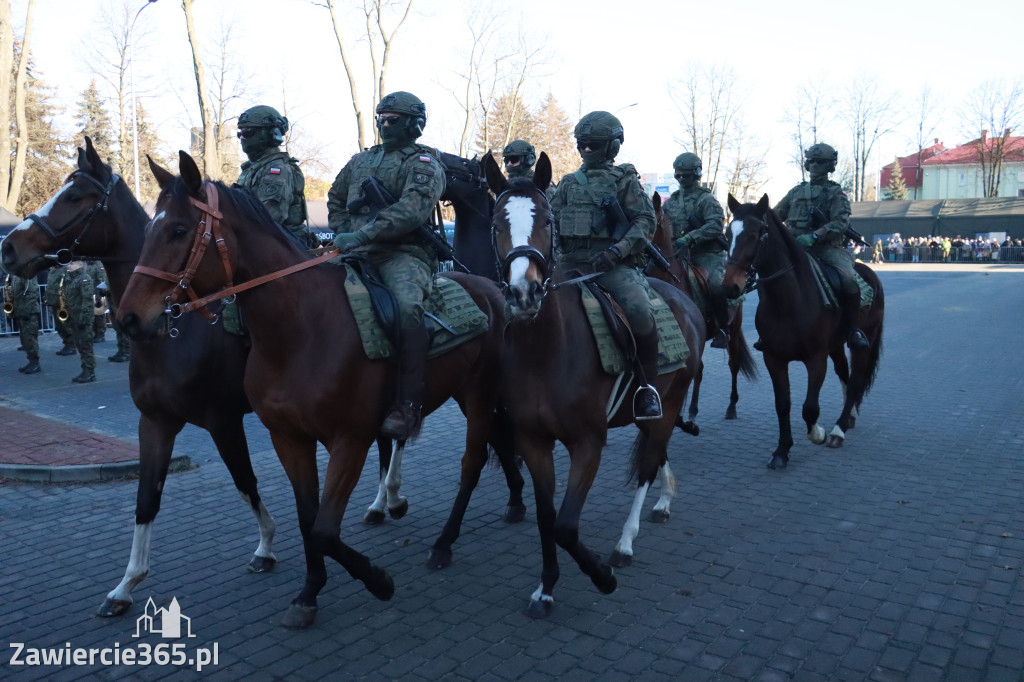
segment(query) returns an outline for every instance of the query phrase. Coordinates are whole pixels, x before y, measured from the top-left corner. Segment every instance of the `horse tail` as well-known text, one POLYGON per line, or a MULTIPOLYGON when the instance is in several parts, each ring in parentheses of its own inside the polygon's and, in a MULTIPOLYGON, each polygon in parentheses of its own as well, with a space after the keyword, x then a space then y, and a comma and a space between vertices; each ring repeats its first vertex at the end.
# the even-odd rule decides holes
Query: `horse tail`
POLYGON ((874 299, 871 306, 872 316, 877 315, 878 319, 877 326, 877 332, 871 345, 865 372, 865 385, 862 397, 866 395, 874 383, 879 368, 882 349, 885 304, 884 293, 880 280, 875 272, 870 268, 862 263, 857 263, 855 267, 857 271, 869 284, 874 290, 874 299))
POLYGON ((877 338, 871 345, 866 371, 865 385, 861 400, 869 392, 875 380, 879 367, 879 363, 882 347, 882 337, 884 321, 880 319, 878 326, 877 338))
POLYGON ((627 482, 638 486, 648 483, 653 483, 657 476, 660 468, 667 460, 667 452, 663 446, 659 452, 652 452, 648 435, 642 429, 638 434, 631 448, 629 468, 627 474, 627 482))
POLYGON ((758 376, 757 366, 751 353, 741 327, 737 326, 736 332, 732 335, 733 342, 732 343, 731 354, 737 363, 740 372, 747 380, 755 380, 758 376))

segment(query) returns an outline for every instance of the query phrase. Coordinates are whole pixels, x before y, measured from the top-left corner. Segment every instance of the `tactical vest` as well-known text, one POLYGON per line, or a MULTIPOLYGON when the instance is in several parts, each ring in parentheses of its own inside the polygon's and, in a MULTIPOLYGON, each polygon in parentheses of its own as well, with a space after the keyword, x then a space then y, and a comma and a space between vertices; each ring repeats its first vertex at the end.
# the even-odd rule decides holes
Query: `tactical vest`
POLYGON ((592 248, 597 249, 606 248, 613 243, 612 233, 616 227, 609 221, 605 220, 605 215, 600 206, 601 200, 610 197, 618 198, 619 190, 618 184, 627 172, 625 164, 608 169, 586 170, 580 169, 563 179, 565 195, 565 206, 561 208, 558 218, 559 234, 566 246, 571 248, 573 239, 587 238, 592 248))
POLYGON ((306 223, 307 213, 304 191, 304 178, 298 166, 298 160, 288 156, 287 152, 279 151, 268 155, 255 161, 244 163, 236 184, 250 191, 262 201, 271 198, 280 198, 281 190, 277 185, 287 182, 289 187, 284 188, 284 199, 287 204, 287 211, 280 223, 286 227, 295 227, 306 223), (279 168, 280 174, 272 174, 270 168, 279 168))
MULTIPOLYGON (((360 184, 369 177, 374 176, 383 184, 394 197, 400 197, 405 186, 410 172, 414 172, 414 168, 406 167, 406 162, 415 155, 426 154, 439 163, 433 149, 424 145, 413 143, 393 152, 385 152, 383 145, 375 146, 359 155, 351 169, 347 196, 349 202, 364 195, 360 184)), ((352 231, 357 231, 366 225, 379 209, 368 205, 350 213, 352 231)))
POLYGON ((830 211, 831 198, 828 185, 816 185, 804 182, 794 190, 790 205, 786 222, 794 230, 802 232, 812 230, 812 223, 811 208, 817 206, 827 218, 831 220, 830 211))

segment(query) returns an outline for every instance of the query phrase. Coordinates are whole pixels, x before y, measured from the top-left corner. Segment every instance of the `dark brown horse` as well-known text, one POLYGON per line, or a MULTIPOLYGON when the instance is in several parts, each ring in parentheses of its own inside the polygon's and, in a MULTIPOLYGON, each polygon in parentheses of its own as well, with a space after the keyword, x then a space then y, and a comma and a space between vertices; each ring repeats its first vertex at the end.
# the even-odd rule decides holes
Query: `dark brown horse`
MULTIPOLYGON (((150 338, 166 331, 168 302, 175 303, 174 291, 181 276, 188 291, 220 298, 233 280, 262 284, 238 293, 237 299, 248 325, 252 345, 245 371, 244 388, 262 422, 269 428, 274 446, 294 488, 307 562, 306 583, 285 614, 284 626, 306 628, 315 621, 318 594, 327 580, 325 557, 333 558, 380 599, 391 599, 395 586, 386 572, 340 539, 340 525, 347 503, 393 395, 396 381, 394 362, 367 359, 344 288, 345 269, 314 262, 269 216, 253 195, 215 183, 204 183, 194 160, 182 151, 179 177, 149 162, 161 188, 156 217, 149 224, 137 272, 132 277, 118 311, 118 320, 133 338, 150 338), (315 454, 318 441, 324 444, 330 456, 321 498, 315 454), (295 269, 287 277, 278 277, 283 268, 295 269), (213 238, 208 250, 195 246, 213 238)), ((504 302, 492 282, 469 275, 450 275, 466 288, 491 323, 486 333, 427 363, 424 413, 429 413, 454 396, 467 416, 466 459, 486 460, 486 443, 498 398, 504 302)))
MULTIPOLYGON (((736 406, 739 400, 737 381, 740 373, 749 380, 757 379, 757 369, 742 330, 743 307, 741 303, 730 309, 728 326, 729 338, 727 347, 728 363, 731 375, 731 391, 725 419, 730 420, 737 418, 736 406)), ((657 222, 657 229, 652 241, 661 251, 671 266, 670 273, 649 264, 647 270, 647 275, 675 284, 690 298, 695 299, 687 270, 694 268, 690 262, 683 263, 676 257, 673 237, 675 233, 668 217, 662 210, 661 196, 657 192, 652 196, 657 222)), ((695 379, 686 422, 680 419, 678 425, 686 431, 695 435, 700 431, 695 421, 699 410, 699 398, 704 369, 703 362, 695 379)), ((718 327, 710 310, 705 314, 706 338, 711 339, 718 327)), ((702 276, 707 277, 702 269, 698 269, 702 276)))
MULTIPOLYGON (((543 555, 542 583, 532 596, 529 612, 533 617, 546 617, 553 605, 553 589, 558 577, 557 545, 565 548, 602 594, 612 592, 617 584, 611 567, 584 545, 579 536, 580 513, 598 470, 608 428, 634 424, 631 400, 616 401, 617 387, 632 395, 630 373, 616 377, 604 372, 577 286, 561 286, 564 277, 553 261, 553 218, 545 193, 550 184, 551 168, 547 154, 540 154, 533 180, 522 178, 507 181, 491 156, 484 157, 484 167, 489 186, 497 196, 493 222, 495 247, 506 296, 513 316, 505 332, 502 399, 514 420, 517 448, 529 467, 533 479, 543 555), (554 442, 561 441, 569 451, 570 463, 565 495, 560 510, 555 509, 554 442)), ((633 554, 632 541, 639 529, 639 514, 644 495, 661 470, 669 482, 666 448, 691 380, 697 372, 704 343, 703 322, 695 305, 679 290, 660 281, 650 280, 651 285, 667 300, 691 352, 682 368, 659 376, 655 384, 663 399, 663 418, 636 423, 641 431, 633 448, 632 469, 638 479, 638 492, 615 554, 625 564, 633 554)))
POLYGON ((825 430, 817 424, 820 412, 818 400, 830 356, 844 390, 844 407, 827 441, 828 447, 841 448, 847 431, 854 426, 857 410, 872 385, 879 367, 884 317, 884 294, 880 280, 868 266, 857 262, 854 268, 875 292, 870 307, 861 311, 861 328, 869 340, 869 348, 851 352, 848 362, 845 342, 849 330, 844 328, 838 310, 826 306, 806 252, 770 207, 767 194, 756 204, 741 204, 730 195, 728 200, 733 219, 730 227, 731 241, 724 284, 734 297, 749 287, 756 287, 760 299, 754 320, 764 347, 764 360, 772 381, 779 426, 779 442, 768 464, 773 470, 787 466, 793 441, 790 423, 790 386, 788 368, 790 362, 802 361, 808 372, 807 392, 802 411, 809 440, 818 445, 826 441, 825 430))
POLYGON ((479 160, 464 158, 453 154, 438 152, 438 156, 445 171, 446 185, 442 200, 450 203, 455 213, 453 247, 456 257, 473 273, 497 282, 497 271, 491 244, 490 229, 494 198, 488 190, 479 160))
MULTIPOLYGON (((138 340, 132 344, 128 379, 131 395, 140 412, 139 427, 140 474, 135 513, 136 524, 129 563, 122 581, 107 597, 98 613, 103 616, 123 615, 132 604, 131 591, 141 583, 149 571, 152 527, 157 514, 176 436, 188 422, 209 432, 238 490, 258 520, 261 540, 248 568, 256 573, 271 569, 275 561, 272 546, 275 524, 260 499, 243 425, 243 415, 252 411, 241 385, 248 348, 247 340, 197 318, 180 321, 181 339, 138 340)), ((149 219, 124 182, 98 156, 89 137, 78 155, 78 170, 69 176, 64 186, 36 213, 5 238, 1 247, 3 267, 27 278, 58 262, 95 257, 103 262, 114 302, 120 300, 142 249, 144 228, 149 219)))

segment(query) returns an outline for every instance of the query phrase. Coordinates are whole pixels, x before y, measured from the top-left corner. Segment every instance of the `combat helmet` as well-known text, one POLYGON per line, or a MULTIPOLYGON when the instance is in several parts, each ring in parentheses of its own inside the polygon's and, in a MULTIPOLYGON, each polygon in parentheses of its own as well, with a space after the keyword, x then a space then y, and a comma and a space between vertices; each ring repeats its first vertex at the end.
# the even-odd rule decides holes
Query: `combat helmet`
POLYGON ((828 173, 835 172, 838 156, 837 151, 829 145, 824 143, 815 143, 805 151, 805 170, 809 170, 809 162, 815 160, 823 160, 829 162, 828 173))
POLYGON ((536 157, 535 148, 526 141, 521 139, 518 139, 511 142, 504 148, 502 153, 503 157, 522 157, 522 164, 527 167, 532 167, 536 161, 536 157))
POLYGON ((240 131, 244 129, 263 128, 271 129, 270 136, 279 146, 284 140, 284 134, 288 132, 289 126, 287 118, 280 115, 278 111, 272 107, 265 105, 257 105, 246 110, 238 116, 237 127, 240 131))
MULTIPOLYGON (((422 135, 427 119, 426 105, 417 97, 409 92, 397 91, 382 98, 375 110, 376 115, 386 112, 405 114, 407 118, 405 133, 415 139, 422 135)), ((380 126, 379 120, 377 124, 379 130, 380 126)))
POLYGON ((583 116, 574 128, 574 135, 579 142, 588 141, 609 141, 606 158, 610 160, 615 158, 624 140, 624 130, 618 118, 606 111, 594 111, 583 116))
POLYGON ((673 163, 676 178, 685 173, 692 173, 699 179, 702 174, 702 161, 696 154, 689 152, 685 152, 676 157, 673 163))

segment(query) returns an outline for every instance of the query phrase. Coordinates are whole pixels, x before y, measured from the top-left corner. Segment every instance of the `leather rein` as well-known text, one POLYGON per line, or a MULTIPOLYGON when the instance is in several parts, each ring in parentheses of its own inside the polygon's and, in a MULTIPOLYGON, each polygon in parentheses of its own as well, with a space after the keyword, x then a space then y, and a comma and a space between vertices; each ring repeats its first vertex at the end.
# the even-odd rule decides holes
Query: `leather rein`
POLYGON ((233 284, 233 272, 220 226, 223 215, 219 210, 219 193, 215 184, 205 180, 203 184, 207 198, 206 204, 195 197, 189 197, 189 202, 201 212, 191 249, 183 270, 173 273, 138 264, 133 271, 173 283, 174 287, 169 295, 165 298, 166 308, 164 312, 172 319, 176 319, 189 312, 197 311, 212 324, 216 324, 220 317, 206 307, 212 302, 225 299, 232 300, 236 294, 322 263, 340 254, 340 249, 332 248, 312 259, 261 276, 237 285, 233 284), (227 286, 211 295, 199 296, 191 287, 191 282, 212 240, 216 245, 226 277, 227 286), (186 294, 190 300, 186 302, 181 302, 186 294))

